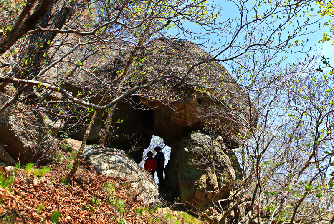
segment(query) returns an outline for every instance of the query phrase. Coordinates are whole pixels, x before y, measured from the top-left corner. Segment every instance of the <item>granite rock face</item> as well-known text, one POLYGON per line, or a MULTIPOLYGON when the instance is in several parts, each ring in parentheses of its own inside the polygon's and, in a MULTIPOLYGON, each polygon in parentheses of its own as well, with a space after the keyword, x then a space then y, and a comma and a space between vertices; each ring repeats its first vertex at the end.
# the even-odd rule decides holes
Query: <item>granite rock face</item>
MULTIPOLYGON (((232 150, 245 142, 250 131, 257 124, 257 112, 249 99, 248 94, 236 81, 220 63, 216 62, 210 54, 197 45, 188 41, 175 39, 157 38, 145 43, 145 47, 136 53, 135 60, 127 69, 128 76, 124 78, 125 90, 164 76, 170 76, 147 89, 142 89, 116 105, 112 115, 112 127, 106 145, 111 148, 90 148, 86 153, 86 157, 96 168, 102 174, 128 178, 134 182, 134 187, 139 189, 140 197, 147 201, 155 201, 158 194, 156 185, 149 175, 137 166, 136 162, 141 161, 143 149, 149 146, 152 135, 162 137, 167 145, 171 146, 171 159, 165 171, 166 181, 165 192, 169 192, 170 197, 179 196, 182 201, 191 207, 206 209, 219 200, 226 197, 242 174, 237 160, 232 150), (122 149, 129 157, 117 149, 122 149)), ((97 90, 107 84, 112 85, 117 73, 123 70, 133 49, 123 43, 117 55, 109 54, 105 64, 92 66, 94 74, 98 79, 83 79, 81 85, 66 87, 75 96, 82 90, 80 86, 97 90), (99 82, 100 79, 107 82, 99 82)), ((89 141, 98 143, 107 113, 100 114, 95 121, 90 134, 89 141)), ((78 132, 71 136, 76 139, 82 139, 85 128, 85 123, 78 125, 78 132)), ((99 102, 102 96, 97 93, 87 98, 91 102, 99 102)), ((74 79, 67 82, 76 83, 74 79)), ((18 157, 7 150, 14 157, 18 157)))
POLYGON ((166 188, 173 190, 180 198, 182 202, 189 207, 204 210, 220 199, 227 197, 232 188, 234 183, 243 175, 238 162, 232 150, 229 150, 224 143, 221 136, 211 136, 198 132, 191 132, 188 136, 177 142, 176 141, 172 147, 172 157, 165 170, 166 176, 166 188))
MULTIPOLYGON (((20 103, 16 103, 6 109, 5 112, 0 115, 0 141, 9 155, 15 159, 19 159, 21 163, 36 162, 50 161, 53 157, 54 150, 57 146, 55 141, 49 133, 43 121, 42 116, 32 110, 27 106, 20 103)), ((0 105, 3 105, 9 98, 6 94, 0 93, 0 105)))

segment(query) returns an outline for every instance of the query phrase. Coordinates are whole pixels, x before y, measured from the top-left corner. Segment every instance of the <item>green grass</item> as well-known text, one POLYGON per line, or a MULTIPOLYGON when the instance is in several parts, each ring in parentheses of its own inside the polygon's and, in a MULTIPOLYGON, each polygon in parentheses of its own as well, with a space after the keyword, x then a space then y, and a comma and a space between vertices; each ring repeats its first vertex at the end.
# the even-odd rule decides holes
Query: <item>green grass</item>
POLYGON ((144 211, 145 213, 145 208, 137 208, 136 210, 135 208, 135 213, 140 214, 138 215, 143 215, 144 211))
POLYGON ((56 153, 56 159, 55 157, 56 161, 57 161, 61 163, 64 162, 65 159, 64 156, 59 153, 56 153))
POLYGON ((129 183, 125 182, 124 181, 123 185, 125 188, 130 189, 131 187, 131 185, 129 183))
POLYGON ((200 224, 200 220, 199 222, 196 218, 189 214, 185 212, 182 212, 182 220, 186 223, 191 223, 200 224))
POLYGON ((14 177, 8 178, 10 177, 6 177, 5 172, 4 174, 1 170, 0 172, 0 187, 4 189, 5 189, 9 188, 12 184, 14 180, 14 177))
POLYGON ((14 220, 13 220, 16 216, 16 214, 8 214, 6 215, 2 218, 0 218, 0 223, 7 223, 5 224, 9 223, 7 224, 13 223, 14 220))
POLYGON ((104 187, 102 189, 105 193, 106 191, 107 197, 106 201, 109 203, 107 204, 114 205, 115 201, 115 193, 116 189, 115 188, 114 183, 110 183, 106 182, 104 185, 104 187))
POLYGON ((159 207, 151 208, 149 206, 148 211, 152 214, 154 214, 156 211, 157 209, 158 211, 159 207))
POLYGON ((153 217, 148 217, 147 220, 148 223, 161 223, 161 220, 159 218, 153 217))
POLYGON ((100 205, 100 203, 99 199, 95 198, 97 197, 92 197, 89 202, 91 204, 89 205, 96 206, 100 205))
POLYGON ((81 205, 81 209, 84 210, 88 210, 90 208, 85 204, 87 203, 85 203, 81 205))
POLYGON ((45 174, 49 172, 51 168, 49 167, 42 167, 44 168, 37 169, 33 169, 32 172, 35 178, 36 177, 41 177, 45 176, 45 174))
POLYGON ((58 223, 59 219, 61 215, 61 212, 60 212, 56 210, 52 212, 51 217, 51 221, 53 224, 58 223))
MULTIPOLYGON (((34 168, 34 164, 32 163, 28 163, 24 166, 23 167, 24 171, 28 174, 32 173, 34 177, 41 177, 45 176, 45 174, 49 172, 51 168, 50 167, 34 168)), ((17 171, 20 167, 20 164, 18 163, 16 163, 14 167, 16 168, 13 170, 17 171)))
POLYGON ((69 172, 72 168, 74 166, 69 162, 67 163, 66 164, 66 168, 69 172))
POLYGON ((28 163, 24 166, 24 170, 28 173, 30 173, 31 172, 34 165, 33 163, 28 163))
POLYGON ((61 184, 66 185, 67 184, 67 180, 65 176, 62 176, 60 179, 61 184))
POLYGON ((116 204, 117 211, 122 214, 125 212, 125 202, 123 200, 119 199, 116 204))
POLYGON ((38 205, 37 206, 37 214, 39 214, 40 215, 45 206, 46 205, 40 204, 38 205))
POLYGON ((14 172, 16 172, 19 168, 20 170, 20 163, 18 162, 16 162, 14 166, 14 172))
POLYGON ((168 211, 165 215, 165 216, 167 220, 171 220, 173 217, 174 216, 170 213, 168 211))
POLYGON ((115 188, 114 183, 112 183, 106 182, 104 185, 103 189, 107 194, 111 194, 115 192, 115 188))
POLYGON ((119 219, 121 220, 117 220, 117 223, 122 224, 126 224, 126 221, 123 219, 119 219))

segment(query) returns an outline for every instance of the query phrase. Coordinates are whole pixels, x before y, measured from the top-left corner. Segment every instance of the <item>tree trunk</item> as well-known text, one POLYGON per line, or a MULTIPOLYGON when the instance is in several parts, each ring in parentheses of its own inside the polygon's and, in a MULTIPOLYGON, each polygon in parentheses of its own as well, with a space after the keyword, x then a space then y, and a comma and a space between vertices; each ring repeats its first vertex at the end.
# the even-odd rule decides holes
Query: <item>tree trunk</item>
POLYGON ((67 177, 67 182, 70 182, 73 178, 76 172, 77 171, 81 160, 82 154, 86 145, 86 142, 89 136, 91 129, 92 126, 94 122, 94 120, 96 116, 97 111, 95 111, 87 128, 82 142, 79 150, 76 154, 75 160, 71 170, 67 177))
POLYGON ((112 118, 112 117, 114 113, 116 108, 116 104, 110 108, 109 111, 108 115, 106 119, 106 121, 105 128, 101 130, 101 137, 99 141, 99 145, 103 147, 105 146, 107 138, 109 134, 111 126, 112 118))

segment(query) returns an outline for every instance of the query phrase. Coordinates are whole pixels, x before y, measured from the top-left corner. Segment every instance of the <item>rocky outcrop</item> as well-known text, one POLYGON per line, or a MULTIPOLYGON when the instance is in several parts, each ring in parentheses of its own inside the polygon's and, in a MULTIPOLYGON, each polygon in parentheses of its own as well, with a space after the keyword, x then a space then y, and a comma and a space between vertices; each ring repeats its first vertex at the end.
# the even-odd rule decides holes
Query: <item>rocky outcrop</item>
POLYGON ((166 79, 164 82, 155 84, 150 90, 142 90, 139 94, 141 102, 154 111, 154 131, 160 136, 164 136, 165 141, 170 143, 176 139, 180 139, 192 131, 203 129, 210 130, 223 137, 225 143, 234 148, 242 144, 247 139, 247 135, 250 129, 256 124, 257 118, 257 114, 250 101, 247 93, 235 80, 222 65, 212 59, 213 57, 196 44, 183 40, 161 38, 152 40, 148 45, 146 49, 138 55, 138 63, 144 59, 144 65, 141 69, 135 68, 129 71, 133 73, 132 77, 138 77, 142 80, 152 80, 163 75, 174 75, 183 78, 181 79, 174 78, 166 79))
MULTIPOLYGON (((221 64, 212 60, 210 55, 197 45, 187 41, 160 38, 154 40, 146 46, 145 51, 138 53, 136 67, 129 67, 129 74, 133 74, 128 82, 129 86, 166 75, 182 77, 183 79, 169 78, 147 90, 142 90, 135 96, 117 106, 112 121, 122 120, 122 124, 116 124, 117 128, 113 140, 109 142, 114 146, 127 150, 132 148, 127 144, 128 139, 120 136, 134 136, 141 141, 139 146, 143 148, 148 147, 149 140, 153 134, 162 137, 167 145, 171 146, 171 158, 166 171, 167 184, 164 190, 167 198, 178 197, 191 208, 206 209, 219 200, 228 196, 235 183, 242 175, 238 162, 232 150, 240 146, 247 140, 249 131, 257 125, 257 113, 249 99, 247 92, 239 85, 221 64), (134 107, 145 108, 139 113, 134 107), (131 105, 131 101, 135 102, 135 106, 131 105)), ((141 158, 141 150, 139 154, 132 154, 132 158, 138 162, 141 158)), ((111 69, 107 69, 108 65, 102 67, 107 71, 111 71, 115 63, 110 62, 111 69)), ((128 53, 124 51, 125 58, 128 53)))
MULTIPOLYGON (((44 124, 42 116, 32 110, 27 106, 20 103, 16 103, 6 109, 4 113, 0 114, 0 141, 8 153, 12 158, 19 159, 21 163, 36 162, 38 161, 42 163, 43 161, 52 160, 54 150, 56 146, 55 140, 52 138, 44 124)), ((0 105, 3 105, 9 98, 6 94, 0 93, 0 105)))
POLYGON ((233 187, 234 183, 242 176, 241 170, 238 162, 233 152, 226 147, 221 136, 211 136, 198 132, 192 132, 185 138, 173 144, 172 149, 172 156, 165 171, 166 175, 166 189, 175 191, 176 195, 180 197, 181 201, 191 208, 195 208, 203 210, 215 203, 219 200, 228 196, 230 191, 233 187))
MULTIPOLYGON (((111 145, 123 147, 124 145, 129 147, 128 140, 125 136, 130 136, 134 133, 142 133, 142 137, 146 138, 148 134, 146 130, 150 129, 149 134, 163 136, 166 143, 170 145, 177 139, 181 139, 192 131, 204 129, 212 131, 224 138, 224 142, 231 148, 236 148, 244 142, 250 129, 256 125, 257 117, 256 111, 249 100, 247 92, 241 87, 222 65, 212 59, 213 57, 198 45, 184 40, 160 38, 151 40, 144 49, 137 52, 136 61, 129 66, 127 80, 123 80, 129 88, 161 77, 168 74, 172 77, 154 85, 148 89, 143 89, 117 106, 119 108, 113 116, 113 123, 123 119, 123 125, 117 125, 119 129, 133 122, 143 128, 139 132, 126 128, 117 131, 117 135, 111 145), (124 107, 130 107, 135 108, 144 108, 143 113, 127 108, 127 113, 117 113, 117 111, 124 111, 124 107), (145 118, 145 124, 141 125, 142 121, 138 122, 146 112, 150 113, 150 118, 145 118), (141 117, 135 119, 139 113, 141 117), (146 123, 150 124, 149 128, 146 123)), ((119 55, 109 55, 108 59, 105 64, 91 67, 98 79, 86 80, 84 92, 88 94, 90 86, 97 91, 112 80, 115 74, 123 69, 129 55, 132 51, 131 47, 118 43, 121 47, 119 55), (102 84, 99 80, 106 80, 102 84)), ((105 117, 101 116, 94 121, 89 140, 98 142, 100 131, 103 126, 105 117)), ((78 93, 79 84, 65 87, 75 95, 78 93)), ((80 128, 79 133, 70 135, 74 138, 82 139, 85 128, 80 128)), ((100 97, 93 96, 88 101, 99 103, 100 97)), ((67 82, 76 83, 75 80, 69 81, 66 76, 67 82)))
POLYGON ((135 196, 139 198, 137 199, 142 199, 144 203, 151 204, 156 204, 158 201, 158 187, 150 174, 141 167, 135 162, 127 157, 125 153, 122 150, 111 148, 95 146, 87 146, 84 152, 83 157, 91 163, 97 171, 100 174, 108 176, 115 177, 125 178, 129 180, 136 192, 135 196))
MULTIPOLYGON (((146 42, 144 46, 137 51, 134 62, 127 69, 127 76, 119 83, 113 83, 118 73, 124 69, 130 54, 134 52, 132 48, 124 43, 113 43, 118 52, 109 53, 104 65, 86 65, 95 76, 90 79, 83 79, 77 84, 75 77, 62 77, 77 87, 85 87, 85 98, 91 102, 98 102, 101 98, 99 90, 104 88, 103 85, 109 85, 111 89, 117 86, 115 92, 110 92, 113 98, 118 95, 120 91, 125 91, 130 88, 164 76, 170 76, 147 89, 143 89, 116 105, 112 118, 112 127, 107 144, 111 147, 124 150, 134 161, 139 162, 142 156, 143 149, 149 146, 152 135, 160 136, 172 148, 170 164, 166 170, 167 184, 165 191, 180 197, 182 201, 197 208, 204 209, 222 198, 226 197, 241 174, 239 166, 232 149, 240 146, 247 140, 249 132, 257 124, 257 112, 249 99, 248 94, 235 80, 221 64, 214 60, 212 56, 196 44, 183 40, 160 38, 146 42), (94 90, 91 94, 89 90, 94 90)), ((103 127, 106 113, 97 118, 93 126, 89 140, 97 142, 100 137, 100 131, 103 127)), ((79 128, 78 136, 71 135, 78 139, 82 138, 85 129, 83 124, 79 128)), ((78 89, 67 87, 75 95, 79 93, 78 89)), ((97 162, 106 166, 110 166, 108 162, 97 162)), ((106 159, 100 154, 99 161, 106 159)), ((106 167, 102 172, 108 172, 106 167)))

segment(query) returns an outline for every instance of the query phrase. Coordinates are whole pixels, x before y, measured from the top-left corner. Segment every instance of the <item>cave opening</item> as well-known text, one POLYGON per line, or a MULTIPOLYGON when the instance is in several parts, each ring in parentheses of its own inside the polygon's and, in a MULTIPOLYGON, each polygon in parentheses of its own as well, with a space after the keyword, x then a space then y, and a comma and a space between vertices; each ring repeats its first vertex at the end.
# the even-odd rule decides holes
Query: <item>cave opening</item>
MULTIPOLYGON (((164 155, 165 160, 164 161, 164 168, 166 168, 166 166, 168 163, 170 159, 171 147, 170 147, 164 143, 164 139, 158 136, 156 136, 152 135, 151 141, 149 147, 143 150, 142 161, 140 162, 140 166, 144 168, 144 164, 147 158, 148 158, 147 155, 148 152, 152 152, 153 154, 153 158, 156 154, 154 148, 158 146, 161 147, 162 150, 161 151, 164 155)), ((155 172, 154 175, 154 179, 157 184, 159 184, 159 180, 157 176, 157 172, 155 172)), ((165 174, 164 172, 164 176, 165 178, 165 174)))

